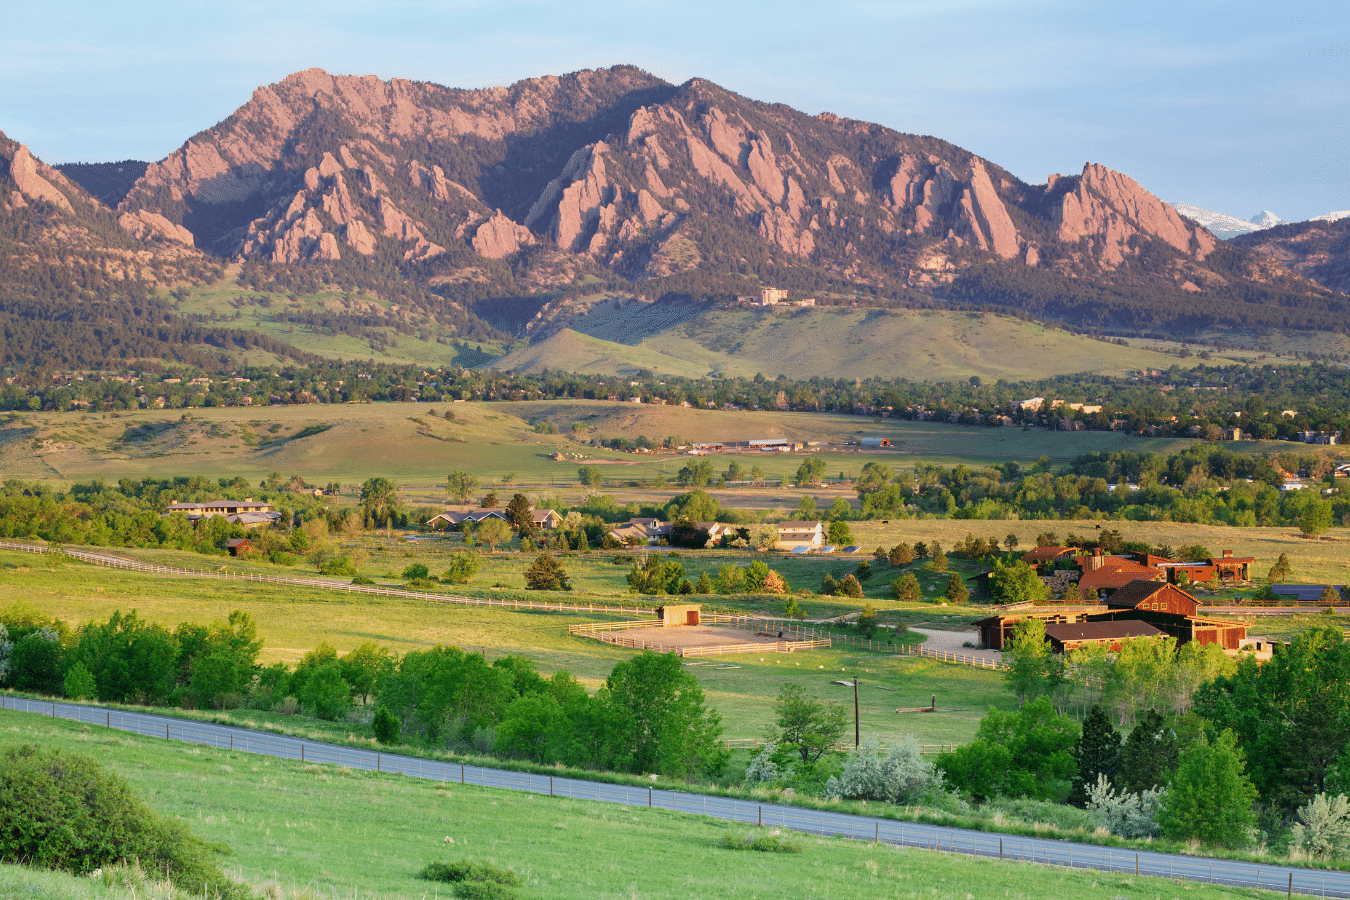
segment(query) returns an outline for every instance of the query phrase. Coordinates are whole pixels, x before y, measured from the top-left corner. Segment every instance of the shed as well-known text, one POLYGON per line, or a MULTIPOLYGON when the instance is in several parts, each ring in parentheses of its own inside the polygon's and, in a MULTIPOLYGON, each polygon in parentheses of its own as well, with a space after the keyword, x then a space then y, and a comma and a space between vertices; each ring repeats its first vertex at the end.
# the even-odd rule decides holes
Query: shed
POLYGON ((671 604, 658 608, 657 612, 662 621, 662 627, 695 626, 700 625, 701 604, 689 604, 675 605, 671 604))

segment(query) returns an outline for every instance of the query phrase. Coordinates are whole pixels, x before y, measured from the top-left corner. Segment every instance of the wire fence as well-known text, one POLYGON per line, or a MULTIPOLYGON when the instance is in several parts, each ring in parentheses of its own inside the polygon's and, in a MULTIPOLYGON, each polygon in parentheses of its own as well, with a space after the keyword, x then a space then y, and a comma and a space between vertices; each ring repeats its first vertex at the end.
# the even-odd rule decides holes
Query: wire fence
POLYGON ((247 729, 97 707, 0 695, 0 708, 51 716, 138 734, 297 761, 471 785, 696 814, 750 826, 777 827, 812 835, 840 837, 985 858, 1211 883, 1233 887, 1259 888, 1324 897, 1350 897, 1350 873, 1137 851, 1012 835, 1004 835, 829 811, 812 810, 775 803, 631 785, 590 781, 548 774, 518 772, 349 747, 247 729))

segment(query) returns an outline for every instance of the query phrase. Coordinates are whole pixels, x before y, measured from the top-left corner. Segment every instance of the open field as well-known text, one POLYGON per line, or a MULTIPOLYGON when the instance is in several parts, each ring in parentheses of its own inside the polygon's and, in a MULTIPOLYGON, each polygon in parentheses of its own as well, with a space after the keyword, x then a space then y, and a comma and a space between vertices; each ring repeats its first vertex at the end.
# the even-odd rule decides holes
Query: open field
MULTIPOLYGON (((1259 896, 1258 892, 1095 872, 1084 872, 804 836, 802 853, 768 855, 725 850, 717 844, 729 825, 698 816, 434 782, 176 744, 0 710, 0 747, 28 743, 91 754, 127 780, 158 812, 183 819, 201 838, 230 845, 235 855, 222 860, 226 872, 260 889, 277 889, 285 897, 337 897, 370 900, 440 896, 436 885, 414 877, 427 862, 469 859, 512 869, 523 878, 522 900, 536 898, 797 897, 872 900, 909 897, 962 898, 992 896, 1028 900, 1050 896, 1183 897, 1195 899, 1259 896)), ((92 880, 51 876, 7 866, 0 869, 0 886, 14 885, 10 897, 128 898, 92 888, 92 880)))
MULTIPOLYGON (((287 315, 311 313, 374 312, 387 315, 396 304, 376 294, 362 291, 349 295, 337 290, 308 295, 274 291, 257 291, 238 285, 239 266, 230 265, 223 280, 186 289, 177 300, 178 311, 187 318, 200 318, 214 326, 247 330, 268 336, 297 349, 327 358, 349 360, 375 359, 381 362, 427 366, 474 365, 483 358, 475 352, 466 356, 444 337, 453 330, 437 326, 420 328, 414 334, 401 334, 391 327, 376 327, 369 330, 386 337, 388 344, 379 344, 347 334, 330 334, 320 328, 284 321, 287 315)), ((470 342, 491 356, 503 352, 496 342, 470 342)))
MULTIPOLYGON (((567 669, 594 691, 617 663, 634 652, 567 633, 568 624, 615 618, 611 615, 515 611, 500 608, 447 605, 259 583, 155 577, 78 565, 49 570, 28 555, 0 553, 0 562, 29 568, 0 568, 0 610, 19 600, 74 625, 106 619, 115 611, 135 609, 141 617, 171 628, 180 623, 222 621, 232 609, 243 609, 258 623, 265 663, 279 660, 293 664, 324 640, 344 654, 367 640, 403 653, 448 643, 492 658, 515 653, 535 660, 544 673, 567 669)), ((912 732, 924 743, 958 743, 968 740, 989 707, 1010 708, 1014 703, 997 672, 839 647, 791 653, 740 654, 688 662, 714 707, 722 713, 728 738, 763 737, 773 721, 773 703, 784 681, 796 681, 817 698, 851 702, 851 692, 832 682, 858 676, 862 682, 861 705, 864 724, 888 738, 912 732), (895 708, 925 705, 932 693, 940 694, 940 706, 960 711, 897 717, 895 708)), ((831 601, 828 612, 842 607, 831 601)))
MULTIPOLYGON (((678 454, 633 454, 586 446, 591 439, 677 437, 685 441, 724 441, 782 437, 796 441, 841 443, 867 436, 891 438, 893 450, 864 453, 857 448, 825 447, 811 451, 825 460, 828 476, 856 474, 870 458, 899 468, 918 460, 948 465, 1048 458, 1064 460, 1086 452, 1136 451, 1171 452, 1191 444, 1185 439, 1147 439, 1109 432, 1063 433, 1013 428, 991 429, 830 414, 710 410, 599 401, 534 401, 522 402, 433 404, 403 403, 216 408, 99 413, 11 413, 0 419, 0 467, 9 477, 63 484, 83 479, 175 475, 241 475, 253 481, 273 472, 300 474, 313 483, 356 483, 381 474, 407 486, 439 487, 450 470, 467 469, 488 483, 510 476, 523 483, 579 488, 576 469, 583 463, 601 464, 606 483, 671 481, 689 457, 678 454), (536 433, 534 425, 556 428, 556 434, 536 433), (443 419, 449 409, 456 417, 454 422, 443 419)), ((803 454, 744 453, 735 456, 744 466, 761 465, 770 484, 794 474, 803 454)), ((1311 449, 1282 442, 1243 442, 1232 446, 1246 454, 1311 449)), ((712 461, 720 470, 726 463, 718 455, 712 461)))
MULTIPOLYGON (((630 375, 644 368, 665 375, 732 377, 766 376, 856 378, 903 377, 915 380, 957 380, 976 375, 989 380, 1003 378, 1013 381, 1088 371, 1119 375, 1143 367, 1166 368, 1177 362, 1177 356, 1148 349, 1152 342, 1135 340, 1131 346, 1119 346, 1013 317, 961 312, 835 308, 699 309, 693 303, 619 304, 613 300, 594 304, 587 313, 568 321, 568 328, 490 364, 492 368, 523 372, 560 371, 630 375)), ((1225 363, 1251 356, 1237 351, 1225 363)))

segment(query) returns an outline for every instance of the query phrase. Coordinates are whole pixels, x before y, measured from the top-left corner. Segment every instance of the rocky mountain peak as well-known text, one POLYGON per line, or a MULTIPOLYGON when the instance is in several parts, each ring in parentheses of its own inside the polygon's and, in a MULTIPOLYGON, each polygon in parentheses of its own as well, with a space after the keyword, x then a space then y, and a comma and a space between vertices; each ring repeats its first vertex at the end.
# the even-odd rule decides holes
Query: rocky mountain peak
POLYGON ((1154 196, 1129 177, 1099 164, 1087 163, 1074 188, 1063 194, 1055 213, 1059 239, 1066 242, 1087 241, 1093 253, 1106 266, 1119 266, 1131 252, 1131 239, 1140 234, 1163 241, 1181 253, 1203 259, 1216 245, 1215 238, 1202 227, 1188 224, 1173 207, 1154 196))

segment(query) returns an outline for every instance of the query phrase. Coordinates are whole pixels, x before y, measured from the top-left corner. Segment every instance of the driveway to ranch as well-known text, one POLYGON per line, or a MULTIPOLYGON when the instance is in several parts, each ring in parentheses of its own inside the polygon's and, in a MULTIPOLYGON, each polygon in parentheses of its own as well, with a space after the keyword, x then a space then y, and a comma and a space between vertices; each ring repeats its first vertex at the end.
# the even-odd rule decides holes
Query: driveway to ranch
POLYGON ((962 646, 967 642, 976 643, 978 639, 978 632, 960 632, 911 627, 909 631, 927 636, 922 646, 930 650, 943 651, 995 662, 1002 662, 1002 655, 1000 651, 992 650, 983 650, 962 646))

